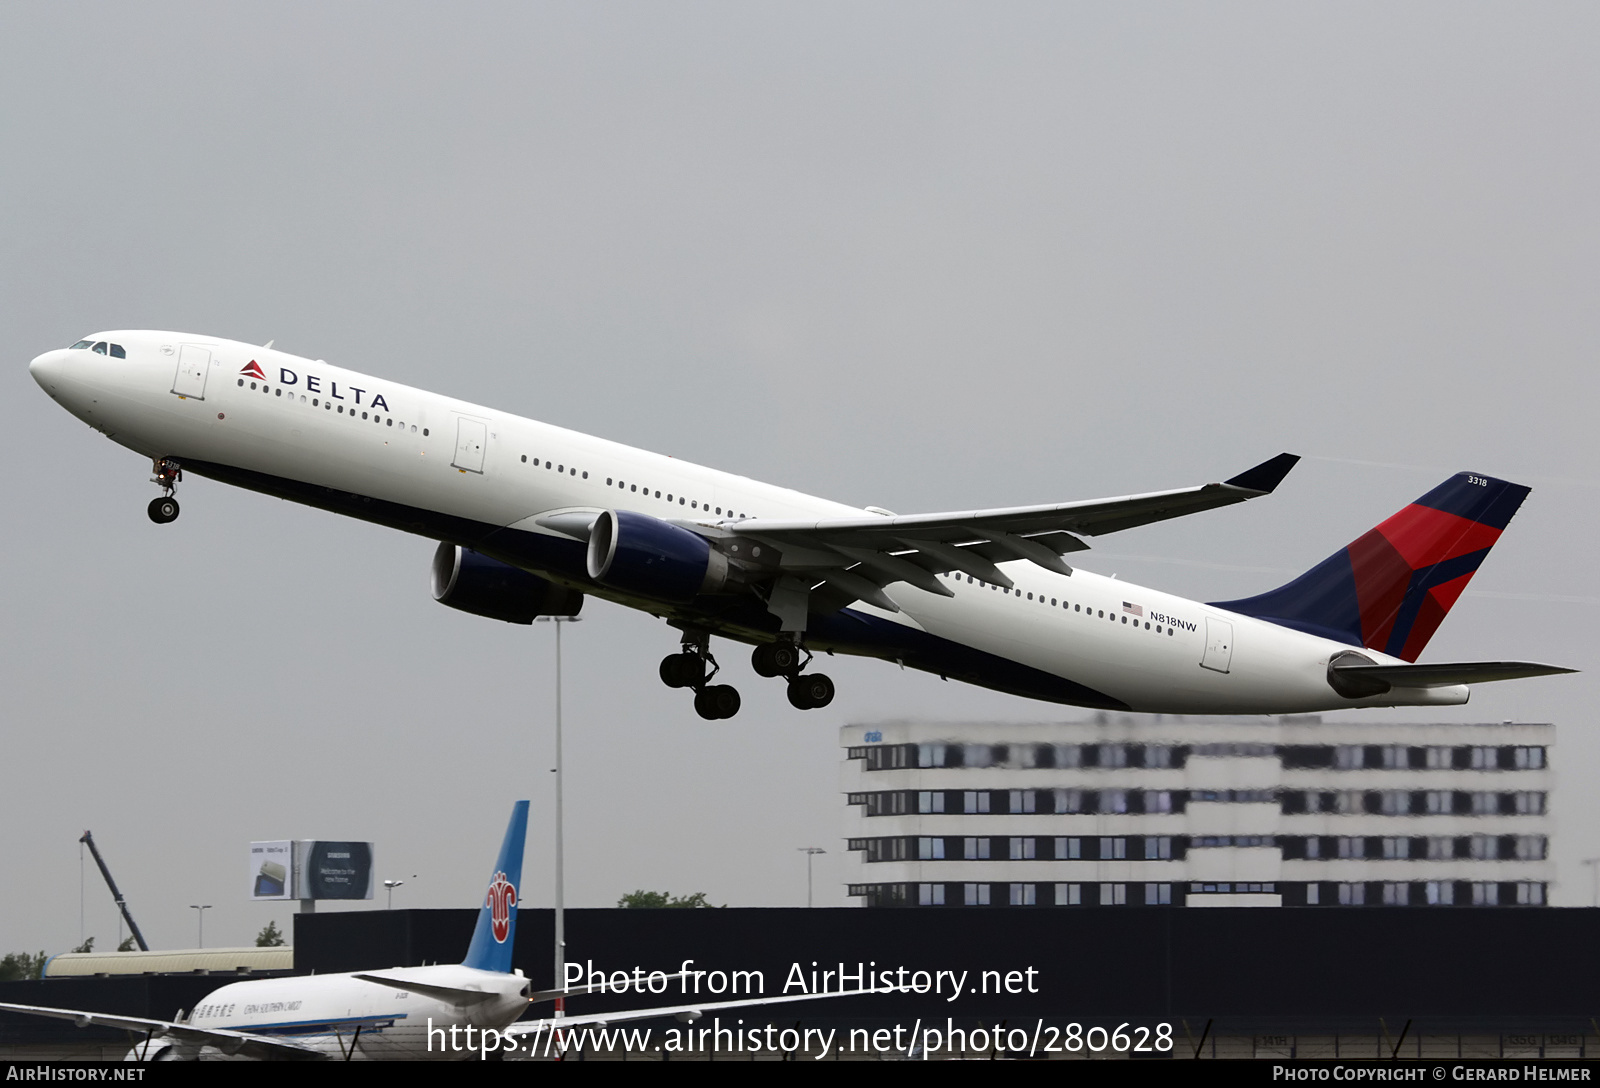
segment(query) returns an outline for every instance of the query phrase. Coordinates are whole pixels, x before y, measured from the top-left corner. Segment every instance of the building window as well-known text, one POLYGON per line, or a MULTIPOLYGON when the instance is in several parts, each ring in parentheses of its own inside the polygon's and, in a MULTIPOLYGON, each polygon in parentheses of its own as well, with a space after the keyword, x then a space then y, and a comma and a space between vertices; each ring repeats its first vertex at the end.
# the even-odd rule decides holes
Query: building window
POLYGON ((1338 857, 1345 859, 1365 857, 1365 839, 1361 837, 1351 837, 1347 836, 1337 839, 1338 857))
POLYGON ((1098 765, 1103 768, 1122 768, 1127 766, 1127 746, 1122 744, 1103 744, 1098 747, 1098 765))
POLYGON ((918 860, 943 860, 945 856, 945 840, 941 837, 919 837, 918 842, 918 860))
POLYGON ((1540 747, 1516 747, 1514 751, 1513 766, 1517 769, 1542 769, 1544 765, 1544 749, 1540 747))
POLYGON ((1515 846, 1515 856, 1520 860, 1544 860, 1547 852, 1547 839, 1543 836, 1517 836, 1515 846))
POLYGON ((1382 750, 1382 764, 1385 769, 1409 769, 1409 750, 1406 746, 1396 745, 1387 745, 1382 750))
POLYGON ((1425 806, 1427 814, 1449 814, 1452 809, 1450 791, 1428 791, 1425 796, 1425 806))
POLYGON ((918 813, 943 813, 945 809, 945 796, 944 791, 918 791, 918 813))
POLYGON ((1364 747, 1354 745, 1339 745, 1335 750, 1335 767, 1342 770, 1361 769, 1364 765, 1364 747))
POLYGON ((1172 792, 1165 790, 1152 790, 1143 792, 1144 812, 1152 814, 1170 813, 1172 809, 1172 792))
POLYGON ((1054 790, 1055 812, 1059 814, 1078 813, 1083 811, 1083 793, 1082 789, 1069 788, 1054 790))
POLYGON ((965 905, 990 906, 990 886, 985 883, 969 883, 964 885, 964 893, 963 897, 965 905))
POLYGON ((1517 884, 1517 901, 1519 905, 1529 906, 1542 905, 1544 901, 1544 887, 1541 883, 1522 882, 1517 884))
POLYGON ((1472 886, 1472 905, 1477 906, 1497 906, 1499 902, 1499 887, 1497 883, 1489 882, 1475 882, 1472 886))
POLYGON ((996 762, 993 746, 985 744, 969 744, 963 746, 963 765, 969 767, 990 767, 996 762))
POLYGON ((1425 884, 1425 898, 1428 905, 1433 906, 1445 906, 1452 905, 1454 901, 1454 882, 1448 881, 1430 881, 1425 884))
POLYGON ((1427 769, 1434 770, 1450 769, 1452 765, 1452 749, 1444 746, 1430 746, 1425 749, 1425 765, 1427 769))
POLYGON ((1409 813, 1410 807, 1410 792, 1400 790, 1386 790, 1381 792, 1380 801, 1381 812, 1386 815, 1404 815, 1409 813))
POLYGON ((963 856, 965 860, 989 860, 991 855, 991 840, 987 837, 968 837, 964 839, 963 856))
POLYGON ((1011 790, 1009 798, 1009 813, 1034 813, 1036 809, 1036 796, 1034 790, 1011 790))
POLYGON ((1454 838, 1445 836, 1430 836, 1427 840, 1427 856, 1429 860, 1448 860, 1454 858, 1454 838))
POLYGON ((917 766, 925 768, 945 766, 946 745, 938 743, 918 744, 918 759, 917 766))
POLYGON ((1172 886, 1166 883, 1160 884, 1150 883, 1145 885, 1145 905, 1170 905, 1172 886))
POLYGON ((1343 815, 1358 814, 1364 812, 1364 798, 1361 791, 1345 790, 1332 794, 1333 802, 1333 811, 1343 815))
POLYGON ((1493 770, 1498 768, 1498 752, 1495 747, 1485 746, 1476 746, 1471 749, 1470 768, 1476 770, 1493 770))
POLYGON ((1032 837, 1012 837, 1009 841, 1008 857, 1012 860, 1032 860, 1036 858, 1036 839, 1032 837))
POLYGON ((963 811, 969 814, 990 812, 990 791, 965 791, 963 795, 963 811))
POLYGON ((1108 789, 1100 791, 1100 797, 1099 812, 1109 814, 1126 813, 1128 809, 1127 802, 1127 790, 1121 789, 1108 789))
POLYGON ((1144 751, 1144 766, 1149 769, 1159 769, 1170 768, 1173 764, 1172 760, 1173 752, 1172 747, 1168 745, 1146 745, 1144 751))
POLYGON ((1341 883, 1338 888, 1338 900, 1340 905, 1363 905, 1365 901, 1365 885, 1361 883, 1341 883))
POLYGON ((1081 859, 1082 855, 1082 839, 1077 837, 1056 837, 1054 843, 1054 857, 1059 860, 1081 859))
POLYGON ((1520 815, 1542 815, 1545 811, 1545 794, 1538 792, 1521 791, 1514 794, 1514 804, 1515 812, 1520 815))
POLYGON ((1172 856, 1172 840, 1170 836, 1145 836, 1144 841, 1144 858, 1151 859, 1169 860, 1172 856))
POLYGON ((942 906, 945 902, 945 884, 934 884, 924 883, 919 885, 919 906, 942 906))
POLYGON ((1116 883, 1105 883, 1100 885, 1100 905, 1126 905, 1127 889, 1126 884, 1116 883))
POLYGON ((1409 885, 1405 883, 1393 882, 1385 882, 1382 887, 1382 901, 1385 906, 1402 906, 1409 905, 1409 885))
POLYGON ((1306 838, 1304 842, 1304 856, 1308 859, 1316 859, 1321 857, 1321 838, 1314 836, 1306 838))
POLYGON ((1074 883, 1057 883, 1054 890, 1056 905, 1081 905, 1082 900, 1081 885, 1074 883))
POLYGON ((1102 837, 1099 841, 1099 860, 1122 860, 1127 858, 1127 839, 1122 837, 1102 837))
POLYGON ((1009 886, 1010 900, 1011 905, 1024 905, 1029 906, 1036 905, 1036 885, 1029 883, 1014 883, 1009 886))
POLYGON ((1498 795, 1492 792, 1482 791, 1476 791, 1471 794, 1471 811, 1473 815, 1493 815, 1499 812, 1499 802, 1498 795))
POLYGON ((1082 765, 1082 753, 1079 745, 1053 745, 1054 766, 1058 768, 1076 768, 1082 765))
POLYGON ((1409 857, 1410 839, 1402 837, 1389 837, 1383 839, 1382 846, 1384 859, 1403 859, 1409 857))

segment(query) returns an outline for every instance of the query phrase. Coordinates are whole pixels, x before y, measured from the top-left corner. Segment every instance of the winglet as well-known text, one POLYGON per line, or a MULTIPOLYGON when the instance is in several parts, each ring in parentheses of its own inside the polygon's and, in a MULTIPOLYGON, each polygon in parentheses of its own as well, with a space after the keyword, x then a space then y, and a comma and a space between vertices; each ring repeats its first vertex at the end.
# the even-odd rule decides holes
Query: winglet
POLYGON ((1300 459, 1299 455, 1282 453, 1225 481, 1227 485, 1267 494, 1273 492, 1300 459))

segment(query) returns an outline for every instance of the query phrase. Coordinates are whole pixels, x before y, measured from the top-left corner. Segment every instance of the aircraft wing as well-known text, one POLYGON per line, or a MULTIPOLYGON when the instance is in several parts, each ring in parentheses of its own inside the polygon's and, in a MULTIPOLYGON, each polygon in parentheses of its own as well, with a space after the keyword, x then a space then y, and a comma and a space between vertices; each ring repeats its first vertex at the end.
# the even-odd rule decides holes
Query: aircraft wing
POLYGON ((73 1010, 5 1003, 0 1003, 0 1011, 25 1014, 72 1021, 79 1027, 91 1026, 117 1028, 158 1038, 173 1038, 185 1043, 216 1048, 224 1052, 264 1060, 326 1060, 326 1054, 283 1038, 224 1029, 205 1029, 175 1022, 73 1010))
POLYGON ((589 1026, 602 1026, 613 1023, 669 1017, 690 1021, 699 1018, 707 1012, 719 1012, 726 1009, 744 1008, 887 992, 883 990, 858 989, 854 990, 814 994, 796 994, 712 1002, 693 1003, 604 1013, 583 1014, 518 1021, 502 1031, 503 1035, 518 1036, 549 1031, 555 1029, 589 1026))
POLYGON ((955 570, 1010 589, 1014 583, 994 564, 1025 559, 1055 573, 1072 574, 1060 556, 1090 547, 1080 537, 1101 535, 1240 502, 1271 493, 1300 459, 1285 452, 1225 481, 1182 489, 1067 503, 904 516, 880 515, 808 520, 748 519, 724 527, 736 538, 728 547, 738 559, 800 577, 828 583, 836 591, 898 612, 898 608, 879 590, 892 582, 905 581, 939 595, 953 595, 936 575, 955 570), (777 555, 776 562, 739 547, 740 538, 768 545, 777 555))

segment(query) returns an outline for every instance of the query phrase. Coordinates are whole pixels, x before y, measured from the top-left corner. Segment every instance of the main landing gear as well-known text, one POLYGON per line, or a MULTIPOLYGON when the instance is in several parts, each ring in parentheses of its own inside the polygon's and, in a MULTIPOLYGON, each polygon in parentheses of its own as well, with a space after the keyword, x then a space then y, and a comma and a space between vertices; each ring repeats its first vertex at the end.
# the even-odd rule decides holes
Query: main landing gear
POLYGON ((152 481, 163 489, 163 496, 153 500, 147 506, 147 512, 150 519, 157 524, 165 524, 173 521, 179 516, 180 508, 174 496, 175 485, 181 480, 181 466, 175 461, 165 458, 154 460, 152 481))
POLYGON ((728 685, 713 685, 708 682, 721 670, 709 651, 709 637, 703 633, 685 633, 682 652, 665 657, 660 664, 659 675, 667 686, 675 688, 691 688, 695 691, 694 705, 696 711, 703 719, 716 720, 733 717, 740 710, 741 700, 736 689, 728 685))
POLYGON ((776 642, 758 645, 752 654, 752 666, 758 674, 767 677, 787 677, 787 695, 791 705, 798 709, 817 709, 827 706, 834 697, 835 687, 830 678, 820 673, 802 675, 802 671, 810 662, 812 655, 795 640, 781 639, 776 642))

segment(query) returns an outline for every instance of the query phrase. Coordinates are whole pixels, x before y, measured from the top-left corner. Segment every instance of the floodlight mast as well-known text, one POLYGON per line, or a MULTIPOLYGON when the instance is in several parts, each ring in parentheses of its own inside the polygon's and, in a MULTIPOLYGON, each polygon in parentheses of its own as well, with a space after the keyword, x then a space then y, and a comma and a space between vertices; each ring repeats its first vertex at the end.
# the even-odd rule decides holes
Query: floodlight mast
POLYGON ((128 908, 125 900, 95 844, 90 831, 86 830, 79 842, 86 844, 95 860, 110 891, 140 950, 148 951, 149 947, 128 908))

